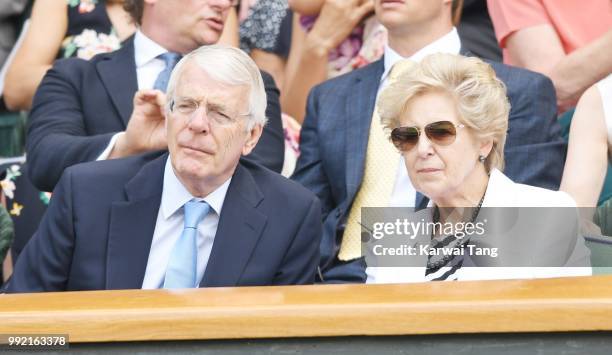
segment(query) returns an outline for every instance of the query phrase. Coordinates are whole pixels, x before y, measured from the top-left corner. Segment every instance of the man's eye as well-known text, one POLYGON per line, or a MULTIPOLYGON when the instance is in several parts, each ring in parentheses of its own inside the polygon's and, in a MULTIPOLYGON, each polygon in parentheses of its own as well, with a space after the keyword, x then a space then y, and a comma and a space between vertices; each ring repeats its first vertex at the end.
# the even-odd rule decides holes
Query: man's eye
POLYGON ((177 105, 177 109, 184 112, 186 111, 190 111, 195 110, 196 105, 195 105, 192 103, 178 103, 177 105))
POLYGON ((227 122, 231 121, 230 117, 226 114, 220 111, 216 110, 211 110, 209 113, 210 117, 220 122, 227 122))

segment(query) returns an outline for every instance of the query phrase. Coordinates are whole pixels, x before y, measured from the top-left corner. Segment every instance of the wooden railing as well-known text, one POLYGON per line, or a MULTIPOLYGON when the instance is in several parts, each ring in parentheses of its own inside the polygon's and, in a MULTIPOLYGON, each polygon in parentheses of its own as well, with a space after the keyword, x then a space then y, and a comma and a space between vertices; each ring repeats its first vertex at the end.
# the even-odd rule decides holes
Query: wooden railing
POLYGON ((0 295, 0 334, 69 334, 70 342, 102 342, 121 341, 306 337, 470 333, 587 331, 612 330, 612 275, 553 279, 431 283, 392 285, 340 285, 198 289, 177 291, 159 290, 133 290, 0 295))

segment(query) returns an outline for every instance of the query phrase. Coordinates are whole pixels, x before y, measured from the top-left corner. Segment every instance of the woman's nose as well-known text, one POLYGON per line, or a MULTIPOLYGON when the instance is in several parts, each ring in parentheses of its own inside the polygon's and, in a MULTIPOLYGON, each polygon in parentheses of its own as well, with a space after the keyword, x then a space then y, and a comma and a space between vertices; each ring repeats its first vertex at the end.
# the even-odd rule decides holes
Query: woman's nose
POLYGON ((433 146, 431 142, 424 132, 423 132, 419 135, 419 139, 415 148, 419 157, 425 158, 426 157, 432 155, 434 151, 433 146))

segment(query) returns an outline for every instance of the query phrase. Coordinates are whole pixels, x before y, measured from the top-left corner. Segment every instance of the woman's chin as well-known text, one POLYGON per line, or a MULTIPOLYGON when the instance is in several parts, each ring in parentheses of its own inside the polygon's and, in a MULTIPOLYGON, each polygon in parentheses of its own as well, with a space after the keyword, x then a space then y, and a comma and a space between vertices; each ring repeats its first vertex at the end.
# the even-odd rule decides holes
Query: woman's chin
POLYGON ((439 199, 439 197, 443 195, 443 191, 442 187, 438 184, 426 183, 422 183, 424 184, 420 184, 416 190, 431 200, 435 202, 439 199))

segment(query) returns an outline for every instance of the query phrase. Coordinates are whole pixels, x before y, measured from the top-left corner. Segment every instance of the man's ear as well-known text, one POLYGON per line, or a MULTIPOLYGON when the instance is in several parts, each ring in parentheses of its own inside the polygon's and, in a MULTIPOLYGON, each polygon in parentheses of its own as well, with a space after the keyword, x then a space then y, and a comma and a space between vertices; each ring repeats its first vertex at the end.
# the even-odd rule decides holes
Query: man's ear
POLYGON ((247 133, 247 139, 242 149, 242 155, 245 156, 251 153, 261 136, 263 131, 263 127, 259 124, 255 124, 253 128, 247 133))

